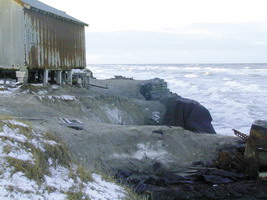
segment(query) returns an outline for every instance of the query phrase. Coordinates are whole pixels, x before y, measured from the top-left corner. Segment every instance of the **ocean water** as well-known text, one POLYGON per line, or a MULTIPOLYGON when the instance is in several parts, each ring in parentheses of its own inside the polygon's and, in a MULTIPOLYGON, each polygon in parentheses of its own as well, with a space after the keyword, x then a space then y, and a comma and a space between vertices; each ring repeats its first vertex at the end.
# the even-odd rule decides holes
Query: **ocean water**
POLYGON ((267 64, 186 64, 158 65, 154 64, 148 65, 132 65, 91 65, 87 67, 93 71, 95 77, 99 79, 113 78, 115 74, 133 78, 139 80, 151 79, 156 77, 164 79, 168 82, 168 87, 174 92, 183 97, 196 100, 206 107, 211 113, 213 120, 212 124, 218 134, 229 135, 233 135, 233 128, 248 134, 253 121, 259 119, 267 119, 267 64))

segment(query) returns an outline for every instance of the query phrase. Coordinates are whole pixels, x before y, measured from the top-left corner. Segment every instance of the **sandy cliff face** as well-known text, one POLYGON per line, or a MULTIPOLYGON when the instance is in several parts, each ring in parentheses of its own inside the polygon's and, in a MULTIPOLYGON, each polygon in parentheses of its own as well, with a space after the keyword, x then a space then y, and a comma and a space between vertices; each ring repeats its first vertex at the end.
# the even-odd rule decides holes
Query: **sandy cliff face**
POLYGON ((74 131, 58 129, 54 129, 59 137, 63 138, 69 146, 73 154, 78 159, 88 167, 98 167, 100 166, 109 171, 126 170, 143 174, 152 174, 165 171, 182 170, 193 162, 202 160, 205 161, 213 159, 216 157, 218 149, 225 145, 232 145, 237 141, 231 137, 205 134, 196 134, 182 129, 178 127, 152 126, 124 126, 108 124, 94 123, 86 123, 85 131, 74 131))
POLYGON ((63 114, 70 115, 79 118, 84 118, 89 119, 93 121, 105 123, 125 125, 135 125, 160 124, 163 118, 165 112, 165 108, 161 103, 156 101, 148 102, 144 100, 132 99, 124 97, 105 95, 81 95, 74 96, 58 94, 52 95, 36 95, 35 98, 41 104, 63 114))
POLYGON ((32 124, 37 130, 53 132, 65 142, 69 148, 73 157, 90 169, 102 168, 113 171, 121 169, 136 171, 142 173, 154 173, 164 170, 179 170, 185 167, 192 162, 202 160, 209 160, 214 158, 218 149, 222 146, 235 143, 235 138, 216 135, 196 134, 177 127, 156 126, 160 121, 165 111, 163 105, 155 101, 146 101, 141 98, 129 98, 124 87, 124 92, 119 94, 120 90, 115 90, 113 95, 104 92, 92 90, 87 90, 74 87, 67 87, 63 88, 43 88, 29 91, 27 88, 22 91, 13 92, 1 95, 0 100, 0 113, 11 115, 17 118, 22 118, 31 120, 32 124), (71 120, 75 119, 83 123, 83 130, 75 130, 61 124, 58 118, 65 118, 71 120))

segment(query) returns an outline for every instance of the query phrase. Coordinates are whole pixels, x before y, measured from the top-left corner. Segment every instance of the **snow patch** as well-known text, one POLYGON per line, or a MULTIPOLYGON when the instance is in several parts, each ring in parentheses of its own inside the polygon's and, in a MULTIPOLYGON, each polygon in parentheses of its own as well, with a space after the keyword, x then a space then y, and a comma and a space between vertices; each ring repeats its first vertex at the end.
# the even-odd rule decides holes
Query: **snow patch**
POLYGON ((118 200, 126 198, 126 193, 123 188, 114 183, 103 180, 101 176, 97 174, 92 174, 93 182, 83 182, 78 176, 75 176, 78 167, 76 165, 72 165, 72 170, 73 178, 70 177, 70 169, 60 165, 56 161, 49 157, 47 160, 49 174, 44 175, 44 182, 38 185, 36 181, 29 179, 22 171, 14 171, 14 167, 10 165, 6 158, 11 157, 18 160, 27 161, 31 162, 34 166, 35 160, 30 148, 25 146, 24 142, 29 142, 38 148, 45 152, 44 144, 55 145, 60 145, 56 142, 51 140, 46 140, 42 135, 32 131, 31 135, 33 138, 29 139, 24 135, 19 133, 19 128, 11 129, 7 124, 12 124, 24 127, 29 127, 25 124, 14 120, 5 120, 0 135, 0 199, 11 200, 27 200, 31 199, 46 200, 67 200, 67 192, 82 192, 84 199, 87 195, 92 200, 118 200), (6 138, 4 140, 1 136, 6 138), (48 191, 50 187, 51 192, 48 191))
POLYGON ((139 160, 148 159, 160 161, 164 163, 171 162, 171 156, 168 152, 163 149, 161 140, 158 143, 154 145, 148 142, 146 143, 141 143, 137 144, 137 146, 138 150, 135 152, 131 154, 124 154, 126 153, 118 154, 116 153, 111 156, 111 157, 119 159, 126 158, 131 158, 139 160))
POLYGON ((81 69, 72 69, 72 73, 85 73, 85 71, 81 69))
MULTIPOLYGON (((7 154, 6 153, 6 157, 11 157, 19 160, 26 161, 30 161, 33 165, 34 163, 33 155, 29 152, 28 152, 23 149, 18 149, 14 148, 11 150, 13 151, 7 154)), ((19 147, 18 145, 17 147, 19 147)))
POLYGON ((0 132, 0 136, 16 140, 17 141, 22 143, 26 142, 28 138, 25 136, 21 134, 19 134, 19 129, 12 129, 10 128, 6 125, 5 125, 1 128, 3 128, 3 132, 0 132))
POLYGON ((26 128, 30 127, 26 124, 15 120, 5 120, 2 122, 13 124, 14 125, 24 127, 26 128))
POLYGON ((114 183, 108 182, 104 180, 103 180, 101 176, 97 174, 92 174, 92 178, 94 179, 94 182, 86 184, 86 193, 88 193, 90 198, 90 199, 101 200, 117 200, 124 199, 126 195, 125 196, 125 192, 123 188, 119 186, 114 183))
POLYGON ((58 96, 54 95, 48 95, 46 96, 37 96, 37 97, 40 101, 45 100, 58 101, 62 100, 63 101, 75 101, 77 100, 75 96, 67 95, 62 95, 58 96))
POLYGON ((160 112, 154 111, 156 112, 153 112, 150 118, 152 120, 155 122, 157 123, 155 124, 160 124, 161 117, 160 116, 160 112))
POLYGON ((158 160, 165 160, 168 154, 168 152, 163 149, 162 148, 162 142, 158 142, 156 145, 152 145, 148 142, 149 143, 141 143, 137 144, 138 150, 138 151, 134 153, 133 157, 139 160, 141 160, 145 158, 153 159, 158 160))
POLYGON ((75 183, 73 179, 71 178, 69 178, 69 171, 67 168, 60 166, 56 167, 58 168, 50 167, 49 170, 52 176, 45 176, 45 183, 47 186, 56 188, 60 191, 68 192, 68 191, 75 183))
POLYGON ((103 111, 106 112, 107 116, 110 120, 116 124, 122 124, 121 110, 120 112, 116 107, 112 108, 111 108, 107 106, 105 107, 103 107, 103 111))

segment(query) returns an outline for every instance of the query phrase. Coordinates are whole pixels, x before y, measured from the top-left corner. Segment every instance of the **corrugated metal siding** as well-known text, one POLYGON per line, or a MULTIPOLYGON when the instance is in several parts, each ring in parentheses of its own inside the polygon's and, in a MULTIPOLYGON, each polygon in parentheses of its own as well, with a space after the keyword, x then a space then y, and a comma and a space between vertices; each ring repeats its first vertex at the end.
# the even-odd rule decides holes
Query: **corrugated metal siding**
POLYGON ((66 70, 74 68, 84 68, 86 64, 85 61, 85 39, 84 26, 67 22, 24 8, 24 18, 25 28, 24 32, 25 46, 25 63, 27 67, 34 68, 59 69, 64 69, 66 70))
POLYGON ((9 69, 11 68, 18 69, 24 65, 24 48, 23 33, 24 27, 23 16, 24 14, 21 5, 20 5, 13 1, 7 0, 0 0, 0 68, 5 68, 9 69))

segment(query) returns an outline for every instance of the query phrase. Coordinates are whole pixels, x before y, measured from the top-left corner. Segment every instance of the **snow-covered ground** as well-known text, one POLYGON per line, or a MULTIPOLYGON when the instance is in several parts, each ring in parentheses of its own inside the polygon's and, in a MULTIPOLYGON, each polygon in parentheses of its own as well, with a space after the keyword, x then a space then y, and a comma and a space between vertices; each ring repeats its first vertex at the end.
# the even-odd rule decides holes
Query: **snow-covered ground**
POLYGON ((8 87, 0 86, 0 95, 6 94, 10 94, 15 91, 19 89, 19 87, 14 88, 8 87))
POLYGON ((49 95, 45 96, 38 96, 38 99, 41 100, 46 99, 54 101, 60 101, 58 102, 63 101, 75 101, 77 100, 76 97, 69 95, 59 95, 61 96, 53 95, 49 95))
POLYGON ((48 137, 33 130, 28 124, 14 120, 6 119, 0 121, 0 199, 11 200, 52 200, 75 199, 107 200, 124 199, 127 197, 127 192, 120 186, 112 182, 105 181, 100 175, 93 173, 94 174, 87 173, 91 176, 90 180, 83 178, 79 171, 80 167, 72 163, 68 163, 68 165, 61 164, 59 160, 54 157, 48 157, 50 148, 62 145, 48 137), (44 174, 37 173, 39 177, 35 177, 35 170, 37 170, 45 166, 44 174), (39 158, 43 158, 45 162, 41 163, 39 158))

